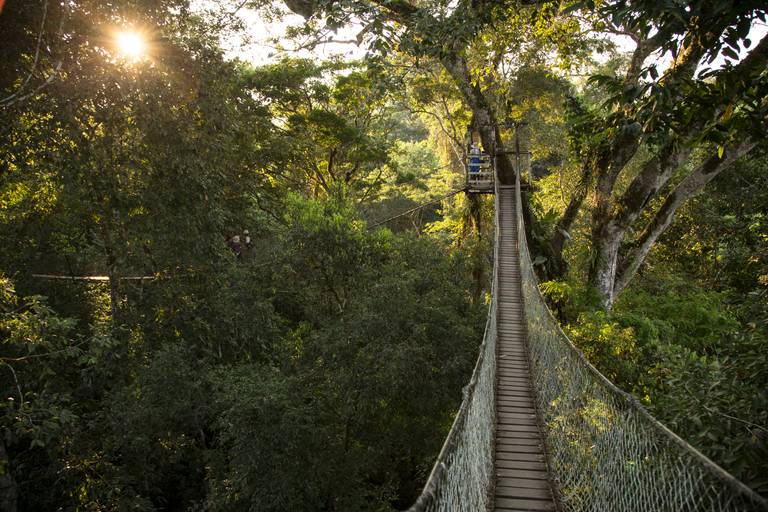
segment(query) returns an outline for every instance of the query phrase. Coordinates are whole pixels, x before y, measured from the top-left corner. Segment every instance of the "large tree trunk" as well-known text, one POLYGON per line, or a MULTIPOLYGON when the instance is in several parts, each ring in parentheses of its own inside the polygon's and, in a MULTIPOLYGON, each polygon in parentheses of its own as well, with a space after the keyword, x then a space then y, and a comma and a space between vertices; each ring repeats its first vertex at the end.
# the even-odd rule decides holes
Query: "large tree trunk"
MULTIPOLYGON (((451 76, 473 113, 473 123, 480 135, 483 146, 486 151, 495 153, 494 157, 496 177, 501 185, 514 185, 516 173, 514 161, 510 155, 505 152, 495 114, 480 88, 473 84, 466 60, 457 52, 441 58, 441 63, 451 76)), ((532 256, 543 255, 546 259, 545 266, 536 268, 540 279, 550 279, 564 274, 565 265, 562 258, 562 251, 554 253, 552 243, 544 243, 531 235, 535 226, 536 220, 530 208, 526 193, 521 205, 525 222, 527 240, 532 256)))
POLYGON ((443 56, 441 63, 454 80, 464 99, 472 110, 474 126, 480 134, 481 140, 485 151, 495 153, 496 171, 497 178, 502 185, 515 185, 515 172, 514 165, 509 155, 504 154, 504 145, 499 132, 498 125, 494 112, 478 86, 474 85, 465 59, 458 52, 452 55, 443 56))
POLYGON ((667 197, 661 207, 638 238, 634 246, 622 260, 617 271, 617 275, 614 286, 614 295, 621 293, 635 275, 649 253, 652 246, 672 222, 679 207, 692 197, 696 195, 710 182, 738 159, 748 153, 757 145, 753 141, 747 140, 726 154, 723 158, 713 155, 698 167, 679 184, 675 188, 667 197))
POLYGON ((589 281, 599 294, 603 307, 606 311, 611 309, 616 297, 614 291, 617 266, 620 246, 625 234, 625 230, 617 228, 611 221, 601 223, 597 230, 593 231, 592 242, 594 257, 589 277, 589 281))
POLYGON ((596 188, 597 206, 593 216, 593 227, 591 239, 594 255, 588 280, 598 292, 605 310, 610 310, 620 290, 617 290, 616 281, 620 258, 620 248, 628 230, 660 188, 664 185, 681 162, 682 156, 689 153, 678 150, 676 141, 670 140, 657 155, 650 159, 618 200, 612 197, 619 167, 623 168, 637 149, 637 143, 633 140, 626 140, 627 148, 616 148, 620 154, 614 156, 606 168, 600 169, 596 188))
POLYGON ((722 158, 715 155, 709 158, 675 187, 629 250, 621 252, 622 243, 632 223, 643 211, 652 197, 656 196, 660 187, 666 182, 688 152, 667 147, 647 163, 619 200, 615 202, 614 213, 606 218, 596 219, 592 237, 594 258, 589 277, 590 283, 599 294, 603 307, 607 312, 611 309, 617 297, 625 288, 636 273, 659 236, 669 227, 678 208, 701 190, 708 183, 735 161, 753 149, 756 144, 751 141, 745 141, 722 158))

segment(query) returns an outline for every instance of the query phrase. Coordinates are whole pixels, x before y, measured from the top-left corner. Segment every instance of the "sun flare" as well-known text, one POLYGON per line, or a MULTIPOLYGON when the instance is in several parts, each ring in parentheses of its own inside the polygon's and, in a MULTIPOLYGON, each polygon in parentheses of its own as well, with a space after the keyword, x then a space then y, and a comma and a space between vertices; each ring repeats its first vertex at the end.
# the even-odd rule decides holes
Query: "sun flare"
POLYGON ((117 34, 116 39, 118 49, 128 59, 136 60, 140 58, 145 54, 146 46, 143 37, 138 32, 128 31, 124 31, 117 34))

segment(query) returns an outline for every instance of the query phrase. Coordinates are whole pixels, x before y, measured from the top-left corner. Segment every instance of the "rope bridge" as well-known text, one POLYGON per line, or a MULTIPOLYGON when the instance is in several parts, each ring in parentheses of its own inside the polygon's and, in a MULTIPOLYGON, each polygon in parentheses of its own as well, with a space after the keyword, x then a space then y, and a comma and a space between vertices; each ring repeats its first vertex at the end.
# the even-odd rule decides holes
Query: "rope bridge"
MULTIPOLYGON (((518 173, 516 188, 496 186, 495 203, 496 241, 489 313, 480 353, 470 382, 464 390, 464 399, 423 491, 409 512, 433 511, 548 510, 610 512, 617 511, 655 512, 668 511, 768 511, 767 502, 653 418, 632 396, 620 390, 591 365, 562 331, 540 295, 525 238, 518 173), (501 500, 498 488, 513 488, 504 478, 510 461, 502 458, 502 416, 496 414, 504 405, 504 365, 497 373, 497 360, 502 361, 505 329, 503 317, 506 306, 498 297, 516 292, 520 285, 524 315, 519 320, 519 331, 527 333, 528 364, 523 373, 527 382, 529 376, 539 427, 527 430, 540 433, 540 441, 546 448, 546 464, 542 464, 557 500, 501 500), (520 235, 514 252, 519 264, 519 274, 505 274, 499 271, 499 245, 509 244, 498 225, 504 201, 515 203, 512 221, 520 235)), ((514 488, 544 485, 531 474, 531 463, 520 463, 520 477, 514 488)))

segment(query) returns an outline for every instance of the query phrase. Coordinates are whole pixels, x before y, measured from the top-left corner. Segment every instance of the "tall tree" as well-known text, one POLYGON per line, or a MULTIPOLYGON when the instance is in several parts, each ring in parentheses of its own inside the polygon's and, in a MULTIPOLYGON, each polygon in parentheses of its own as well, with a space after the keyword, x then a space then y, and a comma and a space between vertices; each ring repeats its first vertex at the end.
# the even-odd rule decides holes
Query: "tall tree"
MULTIPOLYGON (((630 36, 636 45, 623 77, 594 77, 593 82, 607 88, 609 99, 602 109, 584 109, 583 105, 575 105, 574 133, 583 161, 583 173, 571 201, 547 245, 534 240, 534 249, 549 258, 553 272, 563 273, 562 252, 570 228, 590 190, 596 195, 591 242, 595 256, 590 278, 607 310, 635 273, 651 247, 671 221, 678 207, 730 164, 754 148, 765 129, 766 40, 753 44, 748 35, 755 20, 765 20, 764 3, 721 1, 668 3, 612 1, 595 8, 595 2, 578 2, 561 11, 560 6, 545 2, 472 2, 416 4, 403 0, 395 2, 292 2, 287 6, 308 17, 321 13, 339 27, 353 14, 366 25, 361 36, 372 38, 371 48, 395 49, 420 58, 432 58, 443 66, 473 113, 485 147, 504 150, 498 119, 503 113, 491 94, 497 88, 492 77, 474 64, 477 36, 493 30, 516 34, 505 41, 519 47, 527 39, 514 37, 527 31, 522 27, 569 27, 571 32, 542 29, 526 38, 537 37, 564 51, 573 51, 576 31, 585 24, 583 19, 568 17, 583 8, 595 30, 630 36), (644 161, 626 189, 616 189, 623 175, 630 174, 640 148, 650 149, 650 157, 644 161), (670 53, 673 62, 663 70, 652 57, 670 53), (708 145, 713 148, 704 156, 691 161, 693 148, 708 145), (683 180, 671 179, 688 161, 693 163, 683 180), (634 225, 649 212, 653 213, 644 227, 634 225), (665 198, 661 207, 653 210, 657 197, 665 198), (630 241, 626 236, 633 228, 639 234, 630 241), (742 48, 751 48, 743 59, 737 54, 742 48), (728 60, 721 68, 718 57, 728 60)), ((514 170, 510 158, 497 159, 498 173, 502 182, 511 182, 514 170)))
POLYGON ((607 99, 599 105, 588 106, 575 100, 571 105, 572 134, 583 168, 577 187, 553 237, 552 245, 561 250, 576 215, 589 192, 594 196, 591 241, 594 257, 589 275, 590 283, 598 290, 604 309, 609 309, 643 263, 651 247, 671 223, 678 208, 719 174, 764 141, 768 108, 764 99, 768 96, 768 37, 756 43, 749 39, 754 22, 767 18, 764 2, 718 1, 669 3, 619 1, 607 3, 596 12, 600 24, 613 33, 629 36, 636 44, 623 74, 592 76, 591 81, 607 99), (669 55, 670 63, 664 68, 657 59, 669 55))

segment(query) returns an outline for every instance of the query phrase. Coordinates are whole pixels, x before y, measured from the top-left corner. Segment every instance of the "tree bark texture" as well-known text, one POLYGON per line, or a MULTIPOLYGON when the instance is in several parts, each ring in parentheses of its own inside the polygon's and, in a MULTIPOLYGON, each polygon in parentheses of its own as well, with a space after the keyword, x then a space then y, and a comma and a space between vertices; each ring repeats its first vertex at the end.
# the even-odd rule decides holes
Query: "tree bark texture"
POLYGON ((593 232, 592 244, 595 255, 590 275, 590 282, 598 292, 605 310, 611 309, 617 297, 626 287, 636 273, 660 235, 669 227, 679 207, 702 190, 716 176, 754 148, 756 143, 746 140, 721 158, 716 155, 709 157, 673 189, 637 239, 627 250, 622 251, 622 245, 632 224, 640 215, 650 200, 658 194, 658 190, 664 185, 690 152, 678 149, 672 144, 666 146, 647 163, 615 205, 614 212, 602 221, 593 232))
POLYGON ((751 141, 745 141, 736 148, 728 152, 722 159, 715 155, 709 158, 682 181, 668 196, 651 221, 637 239, 637 242, 620 264, 614 288, 614 295, 621 293, 634 276, 658 238, 670 225, 679 207, 686 201, 697 194, 719 174, 733 164, 736 160, 750 152, 757 144, 751 141))

